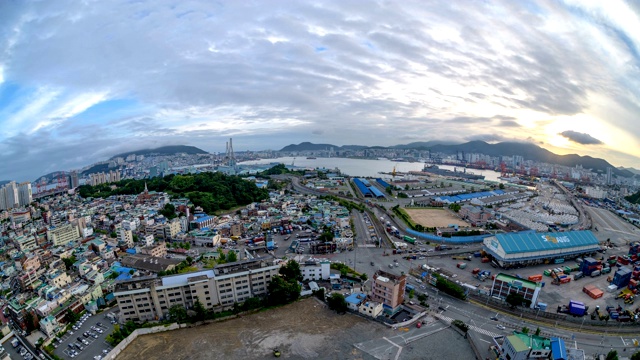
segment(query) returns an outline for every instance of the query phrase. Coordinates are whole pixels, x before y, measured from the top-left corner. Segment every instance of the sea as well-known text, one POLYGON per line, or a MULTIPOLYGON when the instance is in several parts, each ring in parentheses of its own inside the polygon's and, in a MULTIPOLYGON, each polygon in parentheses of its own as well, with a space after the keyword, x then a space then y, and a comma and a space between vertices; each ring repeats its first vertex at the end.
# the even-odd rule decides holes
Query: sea
MULTIPOLYGON (((388 159, 364 159, 342 158, 326 158, 320 157, 312 159, 304 157, 279 157, 281 158, 264 159, 241 162, 239 165, 265 165, 281 163, 287 165, 288 167, 303 168, 339 169, 341 173, 351 176, 391 178, 391 174, 394 168, 397 173, 406 173, 410 171, 420 171, 424 168, 425 164, 421 162, 400 162, 388 159)), ((499 178, 501 173, 491 170, 467 169, 467 173, 471 173, 485 176, 485 180, 489 181, 502 182, 499 178)), ((458 167, 449 165, 438 165, 439 168, 454 171, 463 171, 462 167, 458 167)))

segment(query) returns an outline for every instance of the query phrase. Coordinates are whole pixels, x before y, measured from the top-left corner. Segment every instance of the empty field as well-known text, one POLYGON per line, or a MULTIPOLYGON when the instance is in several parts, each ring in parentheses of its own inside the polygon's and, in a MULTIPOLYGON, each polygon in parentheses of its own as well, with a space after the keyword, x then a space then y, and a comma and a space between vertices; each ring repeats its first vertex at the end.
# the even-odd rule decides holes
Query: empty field
POLYGON ((419 224, 425 227, 445 227, 451 224, 456 224, 460 226, 468 226, 468 224, 454 215, 450 211, 443 209, 403 209, 411 218, 414 223, 419 224))

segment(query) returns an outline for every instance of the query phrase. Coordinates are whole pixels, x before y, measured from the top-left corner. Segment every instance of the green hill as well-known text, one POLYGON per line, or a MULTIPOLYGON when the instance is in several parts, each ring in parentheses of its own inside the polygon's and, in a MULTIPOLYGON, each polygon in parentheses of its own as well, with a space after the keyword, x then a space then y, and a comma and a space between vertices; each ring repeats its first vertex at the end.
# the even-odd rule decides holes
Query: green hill
POLYGON ((138 155, 150 156, 153 155, 172 155, 180 153, 184 153, 192 155, 203 154, 208 154, 208 152, 193 146, 179 145, 172 146, 165 146, 153 149, 141 149, 136 151, 132 151, 114 155, 111 159, 118 157, 126 158, 128 156, 133 154, 138 155))

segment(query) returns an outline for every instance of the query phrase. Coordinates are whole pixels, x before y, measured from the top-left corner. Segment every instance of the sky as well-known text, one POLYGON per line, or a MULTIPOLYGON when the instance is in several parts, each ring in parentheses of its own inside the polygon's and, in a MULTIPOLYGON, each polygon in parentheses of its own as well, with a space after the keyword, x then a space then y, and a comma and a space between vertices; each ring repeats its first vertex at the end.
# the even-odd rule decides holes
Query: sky
POLYGON ((274 149, 305 141, 343 145, 391 145, 433 140, 464 142, 473 140, 533 142, 558 154, 574 153, 604 158, 616 166, 639 167, 640 147, 640 3, 616 0, 498 1, 284 1, 164 1, 30 1, 8 0, 0 2, 0 179, 31 180, 52 171, 78 169, 121 152, 165 145, 194 145, 211 152, 224 152, 227 139, 233 138, 235 151, 274 149))

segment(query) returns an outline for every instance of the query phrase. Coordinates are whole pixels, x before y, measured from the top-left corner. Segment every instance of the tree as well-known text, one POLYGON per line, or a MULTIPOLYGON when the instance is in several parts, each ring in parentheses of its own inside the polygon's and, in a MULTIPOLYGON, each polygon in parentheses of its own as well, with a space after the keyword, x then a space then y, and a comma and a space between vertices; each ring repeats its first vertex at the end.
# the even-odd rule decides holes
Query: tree
POLYGON ((226 261, 226 255, 221 251, 218 258, 218 263, 220 264, 224 264, 226 261))
POLYGON ((258 297, 252 297, 248 299, 242 304, 242 310, 245 311, 256 309, 262 307, 262 300, 258 297))
POLYGON ((169 318, 172 320, 176 321, 178 324, 185 321, 187 318, 187 313, 185 308, 181 305, 175 305, 169 308, 169 318))
POLYGON ((191 256, 187 256, 186 259, 186 260, 188 264, 192 264, 193 262, 193 258, 191 256))
POLYGON ((453 210, 455 212, 459 212, 460 208, 461 210, 461 205, 456 203, 454 203, 449 205, 449 209, 453 210))
POLYGON ((635 353, 630 357, 630 360, 640 360, 640 351, 639 351, 635 353))
POLYGON ((117 272, 112 272, 109 276, 109 278, 114 279, 116 279, 120 274, 117 272))
POLYGON ((365 273, 363 273, 359 276, 362 281, 366 281, 368 278, 367 274, 365 273))
POLYGON ((285 265, 280 268, 279 272, 286 281, 292 281, 297 282, 302 281, 303 277, 301 272, 300 267, 298 262, 294 260, 289 260, 285 265))
POLYGON ((610 350, 606 357, 606 360, 618 360, 619 358, 616 350, 610 350))
POLYGON ((542 330, 538 327, 536 330, 535 335, 538 336, 540 335, 541 331, 542 330))
POLYGON ((79 318, 80 316, 74 312, 69 308, 68 310, 67 308, 67 313, 65 314, 65 318, 67 321, 67 322, 72 324, 76 322, 79 318))
POLYGON ((133 233, 132 239, 133 237, 133 242, 137 242, 136 243, 140 240, 139 239, 138 235, 134 234, 133 233))
POLYGON ((511 292, 505 299, 505 302, 511 306, 513 308, 523 305, 526 301, 522 295, 515 292, 511 292))
POLYGON ((345 296, 339 293, 332 293, 327 300, 327 303, 330 309, 334 310, 338 313, 341 314, 346 313, 346 312, 348 308, 345 296))
POLYGON ((32 312, 28 311, 25 317, 26 328, 27 327, 26 331, 29 333, 30 333, 36 329, 36 325, 35 321, 38 319, 32 314, 32 312))
POLYGON ((281 276, 276 276, 269 282, 268 289, 268 296, 267 300, 269 305, 280 305, 290 303, 298 299, 300 295, 301 287, 298 282, 292 281, 287 281, 281 276))
POLYGON ((505 187, 506 186, 502 183, 499 184, 499 189, 504 189, 505 187))
POLYGON ((130 269, 129 272, 130 275, 132 275, 136 272, 135 271, 134 269, 130 269))
POLYGON ((174 204, 168 203, 158 212, 165 217, 170 220, 177 217, 174 204))
POLYGON ((413 299, 415 294, 415 293, 414 289, 412 289, 410 290, 408 295, 410 299, 413 299))
POLYGON ((235 251, 229 251, 228 255, 227 256, 227 262, 229 262, 229 263, 237 261, 237 255, 235 251))
POLYGON ((72 255, 72 256, 67 258, 63 258, 63 261, 65 265, 66 269, 66 270, 70 270, 75 262, 77 261, 76 257, 72 255))
POLYGON ((203 305, 200 301, 198 297, 197 296, 193 306, 193 310, 196 312, 195 319, 197 321, 203 321, 205 318, 206 314, 206 310, 203 305))

